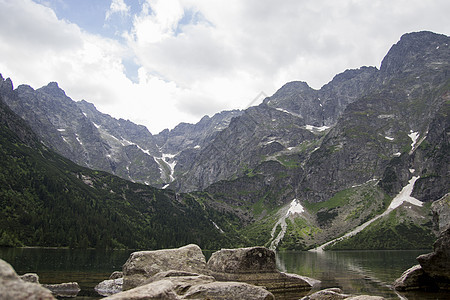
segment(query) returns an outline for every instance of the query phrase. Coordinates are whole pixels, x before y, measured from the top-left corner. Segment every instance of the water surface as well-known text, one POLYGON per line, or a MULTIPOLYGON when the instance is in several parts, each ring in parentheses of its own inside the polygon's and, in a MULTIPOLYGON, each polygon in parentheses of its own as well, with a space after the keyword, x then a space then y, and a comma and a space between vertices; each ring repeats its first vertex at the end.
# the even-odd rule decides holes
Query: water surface
POLYGON ((289 273, 293 273, 310 277, 321 280, 321 284, 313 289, 316 290, 333 287, 338 287, 342 289, 344 293, 353 294, 364 294, 384 297, 387 299, 429 300, 427 299, 450 299, 450 293, 413 292, 403 293, 396 292, 392 289, 392 285, 395 280, 401 276, 403 272, 418 263, 415 257, 432 251, 424 250, 408 250, 384 251, 378 250, 376 251, 336 251, 314 252, 277 252, 277 264, 279 269, 289 273))

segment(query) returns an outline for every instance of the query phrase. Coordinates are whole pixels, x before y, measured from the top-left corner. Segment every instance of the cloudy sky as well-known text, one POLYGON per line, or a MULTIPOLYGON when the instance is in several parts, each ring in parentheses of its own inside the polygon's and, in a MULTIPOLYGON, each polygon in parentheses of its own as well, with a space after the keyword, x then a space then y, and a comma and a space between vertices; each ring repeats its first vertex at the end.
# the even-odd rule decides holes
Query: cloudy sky
POLYGON ((196 123, 203 115, 211 115, 225 109, 244 109, 262 92, 270 96, 286 82, 297 80, 305 81, 312 87, 318 89, 343 70, 365 66, 379 66, 388 49, 406 32, 427 30, 450 35, 450 1, 444 0, 185 0, 0 0, 0 72, 5 78, 10 77, 16 86, 26 83, 37 89, 55 80, 74 101, 84 99, 95 104, 100 111, 144 125, 154 134, 165 128, 172 128, 180 122, 196 123))

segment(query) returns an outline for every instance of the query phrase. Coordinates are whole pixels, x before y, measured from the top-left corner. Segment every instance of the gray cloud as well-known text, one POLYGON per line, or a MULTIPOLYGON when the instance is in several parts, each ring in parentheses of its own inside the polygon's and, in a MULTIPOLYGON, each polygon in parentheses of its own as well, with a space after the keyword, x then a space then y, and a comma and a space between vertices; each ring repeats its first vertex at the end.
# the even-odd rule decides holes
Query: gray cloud
MULTIPOLYGON (((141 11, 134 15, 135 7, 130 10, 130 20, 134 20, 132 29, 124 28, 125 38, 115 41, 83 31, 77 25, 58 18, 52 10, 30 0, 0 1, 0 54, 0 71, 5 76, 11 76, 15 83, 28 83, 38 87, 57 80, 70 96, 77 100, 83 98, 96 104, 99 109, 114 116, 127 118, 147 125, 153 133, 181 122, 195 122, 205 114, 212 114, 222 109, 244 108, 261 90, 269 95, 288 81, 301 80, 308 82, 312 87, 319 88, 345 69, 367 65, 378 66, 392 44, 396 43, 404 32, 427 30, 448 34, 450 29, 450 0, 401 0, 397 1, 385 0, 321 0, 317 1, 289 0, 278 1, 236 0, 140 0, 141 11), (128 69, 133 68, 131 77, 128 69), (129 80, 125 73, 134 80, 129 80)), ((129 2, 110 1, 119 5, 110 11, 126 13, 129 2)), ((109 26, 122 26, 119 22, 109 26)), ((105 12, 113 6, 107 5, 105 12)), ((107 22, 114 22, 114 17, 107 22)))

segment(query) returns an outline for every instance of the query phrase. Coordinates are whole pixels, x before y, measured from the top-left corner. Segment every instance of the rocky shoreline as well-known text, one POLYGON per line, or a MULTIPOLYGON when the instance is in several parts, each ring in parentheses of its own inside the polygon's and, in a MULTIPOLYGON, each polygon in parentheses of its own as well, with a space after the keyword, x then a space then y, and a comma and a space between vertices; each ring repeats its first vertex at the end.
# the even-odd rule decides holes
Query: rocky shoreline
MULTIPOLYGON (((114 272, 110 278, 98 284, 94 289, 107 300, 142 299, 289 299, 316 300, 327 299, 380 300, 385 298, 378 296, 345 294, 340 288, 331 288, 317 291, 321 281, 298 275, 281 272, 277 270, 274 251, 263 247, 257 247, 230 249, 223 249, 213 253, 207 262, 199 246, 191 244, 181 248, 133 252, 125 263, 121 272, 114 272)), ((434 290, 439 288, 448 290, 450 280, 448 263, 450 259, 450 228, 444 231, 436 242, 434 252, 417 257, 420 263, 406 272, 393 284, 395 289, 402 292, 414 289, 434 290)), ((26 274, 19 277, 12 267, 4 261, 0 260, 0 288, 2 299, 55 299, 55 297, 75 297, 80 290, 77 283, 68 283, 53 285, 41 285, 36 274, 26 274)))

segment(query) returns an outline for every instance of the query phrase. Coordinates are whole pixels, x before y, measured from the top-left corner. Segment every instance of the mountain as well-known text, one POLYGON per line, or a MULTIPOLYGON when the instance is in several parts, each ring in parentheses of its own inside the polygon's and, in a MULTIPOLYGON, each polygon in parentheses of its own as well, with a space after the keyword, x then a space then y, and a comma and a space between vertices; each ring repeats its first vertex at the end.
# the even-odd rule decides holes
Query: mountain
POLYGON ((235 245, 239 239, 237 235, 223 232, 218 226, 226 229, 227 225, 222 223, 220 214, 209 206, 198 202, 194 195, 182 194, 182 195, 127 181, 111 174, 82 167, 63 157, 39 142, 39 138, 26 123, 4 104, 4 99, 18 97, 19 91, 13 91, 10 80, 1 80, 0 85, 0 215, 0 246, 56 246, 108 248, 130 248, 151 249, 176 247, 194 242, 208 249, 215 249, 223 245, 235 245))
POLYGON ((389 50, 379 68, 363 67, 338 74, 318 91, 303 82, 288 82, 260 105, 241 111, 225 111, 210 117, 206 116, 196 124, 180 124, 172 130, 153 135, 141 126, 100 113, 86 101, 74 102, 54 83, 35 91, 26 85, 13 90, 11 80, 4 80, 4 101, 29 124, 40 140, 48 147, 82 165, 116 174, 126 179, 166 188, 168 194, 193 200, 193 206, 199 204, 204 210, 199 216, 205 217, 235 245, 263 245, 283 249, 309 249, 343 235, 370 221, 371 225, 354 236, 330 246, 342 249, 367 247, 382 249, 431 247, 433 237, 431 203, 445 196, 449 190, 449 136, 450 58, 449 37, 429 32, 407 33, 389 50), (422 201, 421 206, 408 202, 392 208, 392 202, 400 195, 422 201), (375 241, 359 246, 362 239, 375 241), (381 240, 382 231, 389 233, 381 240), (185 193, 176 194, 168 189, 185 193))
POLYGON ((38 134, 42 142, 60 154, 81 165, 94 169, 106 171, 131 181, 143 183, 157 187, 163 187, 174 180, 173 167, 177 162, 181 168, 183 161, 191 159, 192 153, 202 147, 211 139, 214 134, 227 126, 232 117, 239 115, 239 111, 220 112, 211 118, 206 115, 198 124, 180 124, 171 131, 166 130, 154 137, 146 127, 121 119, 116 119, 97 110, 94 105, 84 100, 77 102, 73 101, 56 83, 52 82, 42 88, 35 90, 26 85, 21 85, 16 89, 18 97, 8 98, 4 100, 10 108, 21 117, 27 120, 32 129, 38 134))
MULTIPOLYGON (((408 218, 397 218, 397 223, 383 221, 387 216, 372 225, 390 224, 392 231, 402 232, 402 236, 427 236, 427 238, 413 242, 414 247, 428 247, 432 244, 430 203, 443 197, 449 190, 449 133, 448 120, 450 77, 449 37, 428 32, 406 34, 389 50, 379 69, 363 67, 357 70, 348 70, 338 75, 328 84, 317 91, 300 82, 288 83, 258 107, 247 110, 218 135, 214 141, 198 155, 192 169, 187 176, 176 178, 177 187, 189 189, 199 188, 230 205, 246 209, 248 226, 243 231, 256 242, 288 249, 306 249, 344 234, 387 210, 391 201, 414 178, 418 178, 410 194, 426 204, 408 218), (282 127, 290 123, 288 140, 282 127), (274 116, 274 110, 285 115, 274 116), (291 213, 296 207, 301 213, 291 213), (312 135, 300 134, 309 130, 312 135)), ((372 244, 366 247, 392 248, 401 247, 392 240, 401 241, 396 234, 379 244, 372 244)), ((397 208, 407 210, 408 205, 397 208)))

